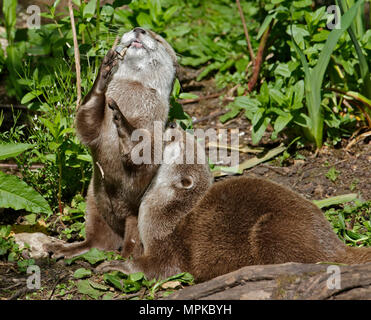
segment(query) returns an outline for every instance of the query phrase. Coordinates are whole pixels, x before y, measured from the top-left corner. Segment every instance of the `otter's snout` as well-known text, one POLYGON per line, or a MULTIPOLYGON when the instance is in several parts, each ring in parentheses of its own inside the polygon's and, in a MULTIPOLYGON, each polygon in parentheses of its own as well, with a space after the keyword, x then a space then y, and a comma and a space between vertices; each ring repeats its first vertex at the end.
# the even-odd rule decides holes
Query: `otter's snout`
POLYGON ((146 34, 146 30, 142 28, 138 27, 137 27, 133 29, 134 33, 138 36, 140 35, 138 34, 146 34))

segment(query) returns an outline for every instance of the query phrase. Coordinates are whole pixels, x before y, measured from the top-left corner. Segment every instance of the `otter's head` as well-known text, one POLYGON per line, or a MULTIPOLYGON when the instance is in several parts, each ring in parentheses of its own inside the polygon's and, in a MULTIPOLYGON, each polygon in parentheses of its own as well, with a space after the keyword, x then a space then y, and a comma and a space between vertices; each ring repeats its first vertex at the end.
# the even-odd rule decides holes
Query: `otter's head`
POLYGON ((167 205, 175 210, 180 209, 183 213, 187 213, 212 184, 212 178, 205 153, 204 147, 198 143, 193 135, 183 130, 173 123, 166 130, 164 134, 165 138, 163 154, 163 161, 144 199, 144 203, 153 203, 153 201, 160 201, 159 205, 163 206, 167 205), (197 154, 203 155, 198 160, 197 162, 197 154), (190 152, 192 155, 186 159, 190 152), (149 202, 146 200, 151 199, 149 202))
POLYGON ((119 45, 120 48, 127 48, 125 54, 119 63, 118 69, 114 76, 121 78, 140 82, 146 86, 157 90, 158 94, 169 97, 175 77, 177 64, 177 58, 175 52, 169 44, 159 35, 152 31, 137 27, 122 36, 119 45))

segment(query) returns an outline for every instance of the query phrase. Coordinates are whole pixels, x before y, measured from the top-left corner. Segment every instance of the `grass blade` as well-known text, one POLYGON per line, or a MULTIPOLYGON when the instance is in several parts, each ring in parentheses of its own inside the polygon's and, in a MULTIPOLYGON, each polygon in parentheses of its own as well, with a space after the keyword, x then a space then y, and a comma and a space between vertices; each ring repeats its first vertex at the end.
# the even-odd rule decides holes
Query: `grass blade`
POLYGON ((322 208, 345 203, 353 201, 357 199, 357 194, 352 193, 354 194, 349 194, 332 197, 327 199, 319 200, 314 200, 313 203, 318 207, 321 209, 322 208))

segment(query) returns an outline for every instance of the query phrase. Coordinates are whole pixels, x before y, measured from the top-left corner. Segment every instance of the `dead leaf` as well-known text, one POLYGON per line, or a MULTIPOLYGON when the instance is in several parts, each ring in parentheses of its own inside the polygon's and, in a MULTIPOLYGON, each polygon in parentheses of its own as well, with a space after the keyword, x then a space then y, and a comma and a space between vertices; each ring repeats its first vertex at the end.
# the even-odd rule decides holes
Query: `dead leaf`
POLYGON ((162 289, 175 289, 181 286, 181 282, 179 281, 169 281, 161 285, 162 289))

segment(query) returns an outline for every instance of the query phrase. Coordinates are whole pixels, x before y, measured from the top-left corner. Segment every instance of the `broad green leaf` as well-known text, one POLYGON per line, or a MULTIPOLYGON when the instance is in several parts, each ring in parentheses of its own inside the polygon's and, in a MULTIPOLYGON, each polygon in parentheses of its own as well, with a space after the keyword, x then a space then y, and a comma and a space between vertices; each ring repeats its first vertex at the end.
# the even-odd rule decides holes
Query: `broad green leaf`
POLYGON ((83 13, 83 17, 89 21, 91 17, 93 17, 95 13, 96 9, 97 0, 90 0, 86 5, 84 8, 83 13))
POLYGON ((290 77, 291 76, 291 72, 288 65, 284 63, 279 63, 277 67, 274 72, 276 75, 280 75, 286 78, 290 77))
POLYGON ((143 272, 136 272, 138 273, 133 273, 129 275, 128 279, 135 282, 135 281, 139 281, 143 279, 144 279, 144 275, 143 272))
POLYGON ((122 278, 120 278, 117 272, 110 272, 112 273, 107 273, 103 275, 103 278, 106 283, 111 284, 118 289, 122 291, 124 291, 124 288, 122 284, 122 278))
POLYGON ((77 288, 80 293, 85 294, 94 299, 97 299, 105 293, 101 291, 96 289, 91 286, 88 280, 79 280, 77 283, 77 288))
POLYGON ((279 116, 276 120, 274 124, 274 134, 276 135, 284 129, 293 118, 294 117, 290 114, 286 114, 286 116, 279 116))
POLYGON ((95 248, 93 248, 89 250, 89 251, 79 257, 83 257, 86 260, 91 264, 95 264, 106 259, 105 253, 102 251, 95 248))
POLYGON ((256 124, 253 128, 252 133, 252 143, 255 144, 259 143, 265 131, 271 120, 270 118, 266 117, 261 121, 256 124))
POLYGON ((52 212, 49 205, 45 199, 31 187, 17 177, 12 175, 7 175, 0 171, 0 208, 13 208, 14 210, 18 210, 23 209, 30 212, 37 213, 41 213, 52 214, 52 212))
POLYGON ((278 103, 279 106, 284 105, 285 101, 285 96, 282 92, 274 88, 269 90, 270 97, 272 97, 274 101, 278 103))
POLYGON ((83 268, 80 268, 76 270, 73 275, 75 279, 81 279, 86 277, 90 277, 92 274, 91 270, 83 268))
POLYGON ((24 96, 21 101, 21 104, 25 104, 31 101, 35 98, 42 94, 43 92, 40 90, 35 90, 31 92, 30 92, 25 95, 24 96))
POLYGON ((96 248, 92 248, 87 252, 81 255, 76 256, 70 259, 67 259, 65 260, 66 264, 70 265, 70 264, 79 259, 83 259, 87 261, 91 264, 95 264, 98 262, 105 260, 107 258, 104 252, 96 248))
POLYGON ((12 158, 17 156, 23 152, 32 148, 36 145, 34 144, 19 143, 13 144, 14 143, 11 143, 7 144, 0 144, 0 160, 3 160, 8 158, 12 158))
POLYGON ((77 159, 88 162, 91 162, 92 160, 92 159, 91 155, 87 154, 79 154, 77 157, 77 159))

